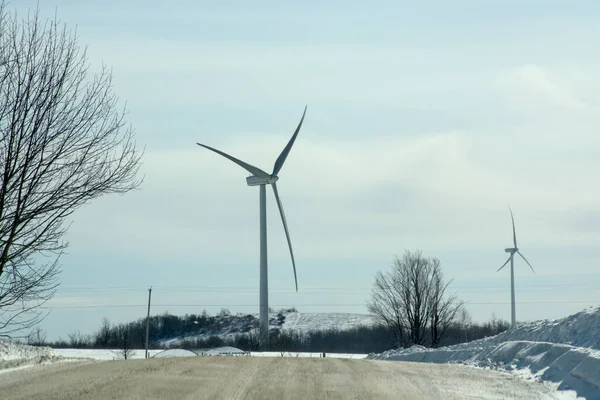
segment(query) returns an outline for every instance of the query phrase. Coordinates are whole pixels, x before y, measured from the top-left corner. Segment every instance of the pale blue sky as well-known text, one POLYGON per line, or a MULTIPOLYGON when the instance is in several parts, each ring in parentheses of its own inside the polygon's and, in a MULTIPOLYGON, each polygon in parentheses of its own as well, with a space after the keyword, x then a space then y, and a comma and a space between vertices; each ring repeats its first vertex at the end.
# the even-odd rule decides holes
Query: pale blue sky
MULTIPOLYGON (((596 1, 391 1, 371 3, 352 1, 306 2, 103 1, 95 2, 40 0, 43 15, 57 15, 78 32, 95 70, 104 62, 113 68, 115 93, 128 104, 129 117, 146 152, 142 169, 147 179, 136 193, 103 198, 76 212, 68 239, 72 245, 63 259, 62 287, 51 305, 56 307, 43 325, 53 339, 75 330, 94 332, 104 315, 116 323, 144 316, 148 287, 154 285, 152 313, 195 313, 228 307, 233 311, 256 312, 258 300, 258 189, 245 186, 245 170, 195 145, 196 140, 221 149, 269 171, 308 103, 305 125, 280 175, 280 190, 296 254, 300 292, 296 295, 283 231, 271 193, 268 198, 271 304, 296 306, 301 311, 363 312, 375 272, 386 269, 395 254, 418 248, 441 259, 446 274, 476 320, 487 320, 492 314, 510 320, 509 270, 495 271, 505 260, 504 248, 512 244, 508 202, 515 213, 520 246, 538 273, 535 277, 523 262, 516 261, 518 320, 561 317, 600 302, 600 186, 600 134, 600 3, 596 1)), ((38 2, 18 0, 9 5, 24 11, 38 2)))

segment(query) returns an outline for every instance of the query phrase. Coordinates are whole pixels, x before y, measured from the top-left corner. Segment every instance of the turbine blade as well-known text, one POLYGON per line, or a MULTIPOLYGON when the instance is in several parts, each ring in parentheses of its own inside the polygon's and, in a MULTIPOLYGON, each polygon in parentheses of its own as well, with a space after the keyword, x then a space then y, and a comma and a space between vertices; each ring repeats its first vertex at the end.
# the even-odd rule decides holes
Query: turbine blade
POLYGON ((497 271, 498 272, 506 266, 510 260, 513 255, 511 254, 507 260, 497 271))
POLYGON ((278 192, 277 188, 276 183, 271 183, 280 213, 282 220, 286 236, 289 248, 293 266, 294 277, 295 281, 296 291, 298 291, 297 277, 296 270, 295 261, 291 241, 287 224, 283 208, 278 192))
POLYGON ((300 121, 293 135, 290 140, 281 153, 274 164, 273 175, 277 175, 281 169, 294 143, 302 125, 305 115, 308 106, 305 106, 304 112, 300 121))
POLYGON ((511 216, 513 231, 514 247, 515 249, 518 248, 517 245, 516 233, 514 219, 512 211, 509 204, 509 209, 511 216))
POLYGON ((531 265, 528 261, 520 251, 517 251, 517 252, 530 267, 533 273, 536 274, 535 271, 531 265))
POLYGON ((268 178, 271 176, 264 171, 258 168, 244 162, 219 150, 203 144, 198 143, 196 144, 200 146, 208 149, 232 161, 245 169, 254 175, 258 177, 264 178, 268 178))

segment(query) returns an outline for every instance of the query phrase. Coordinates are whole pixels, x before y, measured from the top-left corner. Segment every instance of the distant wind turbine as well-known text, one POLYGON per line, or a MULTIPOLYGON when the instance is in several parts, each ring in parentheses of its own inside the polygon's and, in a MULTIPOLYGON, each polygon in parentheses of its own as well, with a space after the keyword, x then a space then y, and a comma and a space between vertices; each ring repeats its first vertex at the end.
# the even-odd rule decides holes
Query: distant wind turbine
POLYGON ((510 253, 510 255, 506 262, 499 268, 497 272, 504 268, 510 260, 511 274, 511 327, 516 327, 515 302, 515 296, 514 273, 514 257, 515 253, 519 254, 519 255, 529 266, 535 275, 534 269, 525 257, 519 250, 517 243, 516 233, 514 219, 512 211, 509 205, 509 209, 511 216, 513 231, 514 248, 506 248, 504 252, 510 253))
POLYGON ((297 279, 295 261, 293 253, 291 241, 283 208, 277 189, 276 183, 279 179, 278 175, 295 141, 303 123, 307 107, 305 107, 302 117, 293 135, 275 162, 272 174, 266 172, 242 161, 221 151, 203 144, 197 143, 200 146, 210 150, 226 158, 242 167, 253 175, 246 178, 248 186, 260 186, 260 192, 260 280, 259 313, 259 346, 261 350, 265 350, 268 344, 268 337, 269 333, 268 328, 268 280, 267 257, 267 236, 266 213, 266 185, 272 186, 283 224, 287 240, 292 261, 296 292, 298 291, 297 279))

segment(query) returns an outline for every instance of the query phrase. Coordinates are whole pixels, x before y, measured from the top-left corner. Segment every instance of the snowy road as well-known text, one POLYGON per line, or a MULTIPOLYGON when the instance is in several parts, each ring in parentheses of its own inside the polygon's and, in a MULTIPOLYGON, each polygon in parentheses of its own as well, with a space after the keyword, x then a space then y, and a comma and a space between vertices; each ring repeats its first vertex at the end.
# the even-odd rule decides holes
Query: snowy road
POLYGON ((362 360, 296 358, 212 357, 181 358, 92 362, 61 363, 30 367, 0 374, 0 391, 3 399, 107 399, 111 398, 134 399, 298 399, 314 398, 325 399, 540 399, 554 399, 555 394, 540 384, 526 382, 506 374, 460 366, 362 360))

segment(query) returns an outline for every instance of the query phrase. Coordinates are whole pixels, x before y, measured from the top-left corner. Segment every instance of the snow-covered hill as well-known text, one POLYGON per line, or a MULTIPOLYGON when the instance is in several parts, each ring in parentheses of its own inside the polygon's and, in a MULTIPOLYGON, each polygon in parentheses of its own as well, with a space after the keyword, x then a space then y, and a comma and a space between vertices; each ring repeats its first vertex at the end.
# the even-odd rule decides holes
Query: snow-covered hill
POLYGON ((285 319, 280 327, 284 331, 288 331, 307 332, 313 330, 328 330, 333 329, 344 330, 348 330, 362 326, 369 326, 374 323, 373 319, 370 315, 347 313, 308 313, 290 312, 285 315, 285 319))
POLYGON ((461 363, 473 366, 510 371, 537 380, 545 381, 553 384, 560 390, 576 392, 578 396, 590 399, 600 399, 600 307, 594 307, 561 319, 538 321, 524 324, 496 336, 462 344, 435 349, 427 349, 418 345, 407 349, 390 350, 380 354, 368 355, 368 359, 410 361, 440 363, 461 363))
MULTIPOLYGON (((269 322, 270 330, 277 329, 281 331, 294 331, 300 333, 305 333, 310 331, 319 330, 324 331, 333 329, 342 330, 348 330, 362 326, 368 326, 374 323, 370 315, 350 313, 302 313, 290 310, 284 310, 269 314, 269 322)), ((218 325, 218 329, 201 329, 196 333, 192 333, 179 337, 161 341, 163 344, 173 346, 184 340, 207 339, 212 336, 216 336, 225 339, 231 339, 235 336, 258 328, 258 314, 250 314, 248 315, 236 315, 224 317, 218 325)))

